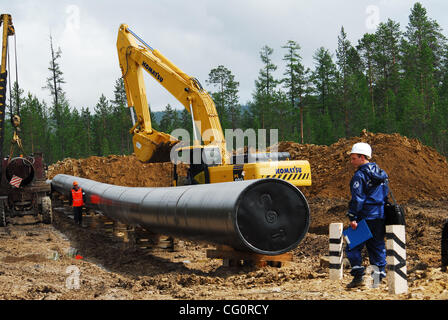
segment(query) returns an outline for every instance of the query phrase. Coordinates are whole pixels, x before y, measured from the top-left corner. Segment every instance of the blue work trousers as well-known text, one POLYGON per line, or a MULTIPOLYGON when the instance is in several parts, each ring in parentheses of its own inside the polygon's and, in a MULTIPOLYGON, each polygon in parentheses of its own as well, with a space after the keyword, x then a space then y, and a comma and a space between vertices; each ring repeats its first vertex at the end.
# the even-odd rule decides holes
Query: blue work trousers
POLYGON ((363 276, 365 272, 365 268, 362 265, 362 249, 366 246, 367 248, 370 264, 378 267, 381 277, 385 277, 386 255, 385 243, 384 239, 385 235, 385 228, 384 219, 374 219, 372 220, 366 220, 368 226, 372 234, 372 238, 350 250, 347 245, 346 250, 346 254, 352 267, 351 274, 353 276, 363 276))

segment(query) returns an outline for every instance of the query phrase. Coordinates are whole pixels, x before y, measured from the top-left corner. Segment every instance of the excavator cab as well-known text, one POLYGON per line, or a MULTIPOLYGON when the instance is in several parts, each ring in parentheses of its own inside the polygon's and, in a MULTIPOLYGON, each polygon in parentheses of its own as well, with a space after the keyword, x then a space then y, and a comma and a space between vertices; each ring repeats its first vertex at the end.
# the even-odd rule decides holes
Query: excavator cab
POLYGON ((174 185, 185 185, 198 184, 211 183, 210 179, 209 170, 210 167, 218 166, 222 164, 222 159, 220 150, 218 146, 210 145, 206 146, 200 145, 186 146, 182 143, 180 143, 171 151, 171 160, 174 164, 174 185), (189 165, 186 177, 179 177, 177 173, 177 165, 181 163, 189 165))

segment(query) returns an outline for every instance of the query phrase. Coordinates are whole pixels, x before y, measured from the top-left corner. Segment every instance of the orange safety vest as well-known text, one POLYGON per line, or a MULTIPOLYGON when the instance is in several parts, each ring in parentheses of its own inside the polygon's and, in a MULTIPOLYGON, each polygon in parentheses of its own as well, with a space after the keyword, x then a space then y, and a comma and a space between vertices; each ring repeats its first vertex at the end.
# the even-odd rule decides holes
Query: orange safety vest
POLYGON ((71 192, 72 190, 73 207, 79 207, 83 206, 84 202, 83 201, 83 192, 81 188, 78 188, 78 190, 72 189, 71 192))

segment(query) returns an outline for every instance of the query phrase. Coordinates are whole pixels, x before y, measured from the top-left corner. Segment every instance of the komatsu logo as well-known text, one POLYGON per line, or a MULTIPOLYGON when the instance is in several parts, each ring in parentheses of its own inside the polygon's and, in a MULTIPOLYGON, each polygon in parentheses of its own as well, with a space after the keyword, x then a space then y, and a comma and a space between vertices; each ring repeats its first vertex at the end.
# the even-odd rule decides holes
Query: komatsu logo
POLYGON ((286 168, 276 169, 276 174, 296 173, 300 173, 302 172, 302 168, 298 167, 293 167, 291 168, 286 168))
POLYGON ((162 83, 163 82, 163 78, 158 72, 154 70, 145 62, 142 63, 142 64, 145 69, 151 74, 155 77, 154 78, 162 83))

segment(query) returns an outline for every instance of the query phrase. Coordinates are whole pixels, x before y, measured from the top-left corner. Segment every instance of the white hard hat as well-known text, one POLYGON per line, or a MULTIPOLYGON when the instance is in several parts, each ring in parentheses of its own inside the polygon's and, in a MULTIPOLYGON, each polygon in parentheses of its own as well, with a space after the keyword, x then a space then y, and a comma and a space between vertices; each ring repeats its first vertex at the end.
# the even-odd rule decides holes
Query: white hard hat
POLYGON ((360 154, 364 155, 369 159, 371 158, 372 152, 371 146, 369 144, 362 142, 361 142, 353 145, 351 150, 350 153, 351 154, 355 153, 356 154, 360 154))

